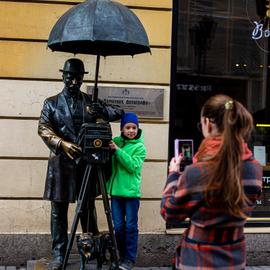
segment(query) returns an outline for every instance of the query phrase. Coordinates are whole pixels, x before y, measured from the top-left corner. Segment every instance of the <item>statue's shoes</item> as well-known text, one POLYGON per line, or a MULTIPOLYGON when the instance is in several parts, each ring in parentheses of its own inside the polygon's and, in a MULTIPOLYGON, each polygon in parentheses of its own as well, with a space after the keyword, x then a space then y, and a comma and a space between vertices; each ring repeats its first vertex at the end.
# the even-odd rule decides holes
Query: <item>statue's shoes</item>
POLYGON ((63 264, 62 260, 60 260, 57 258, 53 260, 49 263, 48 269, 51 270, 61 270, 63 265, 63 264))

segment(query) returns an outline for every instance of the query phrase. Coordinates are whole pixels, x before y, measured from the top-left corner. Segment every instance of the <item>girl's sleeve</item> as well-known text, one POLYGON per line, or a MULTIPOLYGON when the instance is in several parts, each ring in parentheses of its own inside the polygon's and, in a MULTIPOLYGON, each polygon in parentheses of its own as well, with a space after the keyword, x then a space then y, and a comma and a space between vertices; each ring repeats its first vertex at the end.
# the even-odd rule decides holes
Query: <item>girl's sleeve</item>
POLYGON ((191 216, 202 200, 202 195, 201 188, 198 184, 198 187, 193 185, 188 173, 186 171, 181 175, 178 173, 174 172, 169 175, 165 186, 163 191, 161 205, 161 212, 160 210, 161 215, 167 222, 174 221, 182 221, 191 216))
POLYGON ((115 156, 118 162, 122 164, 122 165, 129 173, 133 173, 140 169, 145 159, 146 153, 146 149, 144 145, 144 144, 141 143, 137 145, 137 147, 132 155, 130 155, 122 149, 120 148, 115 152, 115 156))

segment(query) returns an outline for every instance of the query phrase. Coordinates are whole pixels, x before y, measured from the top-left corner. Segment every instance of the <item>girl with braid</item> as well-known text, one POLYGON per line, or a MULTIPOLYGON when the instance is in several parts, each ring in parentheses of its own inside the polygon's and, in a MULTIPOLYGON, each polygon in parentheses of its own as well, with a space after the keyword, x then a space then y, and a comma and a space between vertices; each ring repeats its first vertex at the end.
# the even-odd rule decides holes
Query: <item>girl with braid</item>
POLYGON ((204 138, 193 160, 193 164, 186 167, 183 173, 179 171, 182 155, 171 160, 169 168, 169 175, 163 193, 161 205, 161 215, 168 222, 180 222, 189 217, 190 223, 189 228, 185 231, 180 244, 176 251, 173 269, 189 270, 202 269, 220 269, 240 270, 245 269, 246 261, 246 243, 243 231, 245 223, 261 193, 262 181, 262 167, 254 158, 246 143, 253 128, 253 120, 251 115, 242 104, 225 95, 217 95, 210 98, 203 106, 201 112, 201 125, 204 138))

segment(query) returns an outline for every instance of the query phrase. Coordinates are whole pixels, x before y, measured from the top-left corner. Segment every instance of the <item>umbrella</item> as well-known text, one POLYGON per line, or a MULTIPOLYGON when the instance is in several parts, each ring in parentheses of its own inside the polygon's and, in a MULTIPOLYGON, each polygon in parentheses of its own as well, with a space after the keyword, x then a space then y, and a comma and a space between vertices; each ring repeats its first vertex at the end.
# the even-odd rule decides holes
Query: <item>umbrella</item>
POLYGON ((135 14, 125 6, 116 2, 108 0, 89 0, 75 6, 62 15, 51 30, 48 41, 48 47, 53 51, 69 52, 75 54, 79 53, 84 54, 90 54, 97 55, 95 78, 95 84, 93 94, 93 101, 97 102, 98 91, 97 84, 99 68, 100 56, 119 55, 133 55, 147 52, 151 52, 147 35, 143 26, 135 14))

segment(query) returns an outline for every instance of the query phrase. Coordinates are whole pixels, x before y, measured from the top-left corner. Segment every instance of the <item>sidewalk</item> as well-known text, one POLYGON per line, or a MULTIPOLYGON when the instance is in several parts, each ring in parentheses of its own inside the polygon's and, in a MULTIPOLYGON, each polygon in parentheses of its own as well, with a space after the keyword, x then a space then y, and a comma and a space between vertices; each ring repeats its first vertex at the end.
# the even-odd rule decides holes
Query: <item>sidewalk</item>
MULTIPOLYGON (((47 270, 48 266, 48 260, 44 259, 33 261, 28 261, 26 270, 47 270)), ((68 265, 66 269, 67 270, 79 270, 79 262, 78 258, 70 258, 68 265)), ((134 269, 132 270, 171 270, 171 267, 157 267, 153 266, 151 267, 134 267, 134 269)), ((270 266, 248 266, 247 265, 246 270, 270 270, 270 266)), ((96 270, 96 267, 94 263, 89 263, 91 264, 86 264, 86 270, 96 270)), ((102 269, 106 270, 109 268, 105 265, 102 269)), ((0 267, 0 270, 12 270, 10 269, 1 269, 0 267)))
MULTIPOLYGON (((27 266, 26 268, 22 267, 21 268, 17 268, 14 266, 0 266, 0 270, 47 270, 47 264, 43 262, 39 261, 28 261, 27 266)), ((171 268, 169 267, 136 267, 132 270, 171 270, 171 268)), ((245 270, 270 270, 270 266, 247 266, 245 270)), ((67 270, 79 270, 79 264, 75 264, 71 265, 69 264, 67 268, 67 270)), ((96 270, 95 264, 89 265, 90 264, 86 265, 86 270, 96 270)), ((103 267, 104 270, 108 268, 107 267, 103 267)))
MULTIPOLYGON (((27 266, 25 267, 16 268, 15 266, 0 266, 0 270, 47 270, 49 261, 46 259, 42 259, 38 260, 31 260, 27 261, 27 266)), ((68 265, 66 269, 67 270, 79 270, 79 262, 78 258, 70 258, 68 265)), ((153 266, 151 267, 134 267, 134 269, 132 270, 171 270, 171 267, 157 267, 153 266)), ((270 270, 270 266, 247 266, 245 270, 270 270)), ((86 270, 96 270, 96 264, 91 262, 90 264, 86 264, 86 270)), ((104 265, 101 269, 108 270, 108 266, 104 265)))

